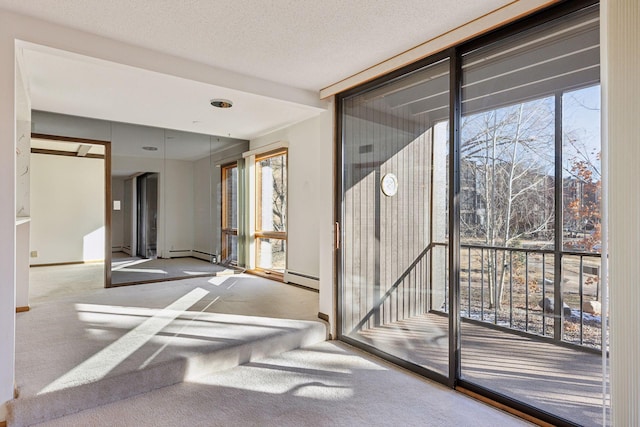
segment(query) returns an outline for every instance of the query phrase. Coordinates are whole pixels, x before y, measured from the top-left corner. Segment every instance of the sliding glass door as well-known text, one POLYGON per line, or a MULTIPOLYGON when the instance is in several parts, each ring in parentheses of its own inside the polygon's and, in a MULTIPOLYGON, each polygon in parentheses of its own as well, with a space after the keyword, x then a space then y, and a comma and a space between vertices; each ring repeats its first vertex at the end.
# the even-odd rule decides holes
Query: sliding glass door
POLYGON ((339 115, 339 276, 339 338, 468 393, 479 394, 555 425, 602 425, 606 398, 607 324, 600 270, 601 211, 599 14, 597 4, 568 2, 532 19, 460 46, 338 96, 339 115))
POLYGON ((342 337, 381 351, 401 361, 407 361, 436 373, 441 378, 447 378, 449 370, 449 322, 447 314, 447 209, 449 88, 449 60, 442 60, 414 72, 402 78, 342 100, 343 164, 342 203, 342 242, 341 331, 342 337))
POLYGON ((462 56, 462 115, 460 131, 461 173, 462 178, 460 227, 461 237, 461 380, 582 425, 602 425, 602 324, 600 316, 599 250, 600 238, 600 87, 598 10, 592 9, 573 14, 470 51, 462 56))

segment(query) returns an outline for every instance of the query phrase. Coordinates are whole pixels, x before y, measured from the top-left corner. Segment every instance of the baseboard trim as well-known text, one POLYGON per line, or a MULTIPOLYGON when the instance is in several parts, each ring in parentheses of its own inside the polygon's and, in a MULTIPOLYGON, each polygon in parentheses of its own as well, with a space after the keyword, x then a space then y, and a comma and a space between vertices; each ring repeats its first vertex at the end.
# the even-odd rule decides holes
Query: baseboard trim
POLYGON ((57 263, 35 264, 31 264, 30 267, 41 267, 62 266, 72 265, 87 264, 105 263, 105 260, 90 260, 88 261, 79 261, 65 262, 57 263))
POLYGON ((268 271, 259 269, 249 269, 245 271, 250 274, 251 274, 278 282, 285 283, 283 279, 283 275, 281 273, 273 272, 268 271))
POLYGON ((313 289, 319 290, 319 279, 315 277, 301 273, 285 270, 283 277, 283 281, 286 283, 292 283, 313 289))
POLYGON ((470 397, 496 408, 504 411, 527 421, 536 425, 543 427, 554 427, 553 424, 548 423, 511 407, 507 405, 497 402, 491 399, 469 390, 459 386, 455 386, 455 390, 470 397))
POLYGON ((30 306, 20 306, 16 307, 16 313, 27 312, 30 310, 30 306))

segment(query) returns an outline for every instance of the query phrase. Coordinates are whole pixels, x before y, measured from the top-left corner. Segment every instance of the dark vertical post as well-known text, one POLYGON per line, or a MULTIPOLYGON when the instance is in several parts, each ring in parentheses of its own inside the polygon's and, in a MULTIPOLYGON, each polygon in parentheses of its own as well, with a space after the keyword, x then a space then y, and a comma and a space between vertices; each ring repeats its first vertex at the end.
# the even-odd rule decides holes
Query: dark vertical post
POLYGON ((380 165, 375 166, 375 181, 376 185, 374 189, 374 193, 375 241, 368 244, 374 244, 374 286, 372 294, 372 301, 374 313, 373 318, 373 326, 378 328, 382 323, 381 319, 382 295, 383 293, 381 285, 380 250, 381 252, 381 192, 379 185, 381 178, 380 165))
POLYGON ((461 109, 461 58, 455 49, 451 49, 450 62, 450 104, 449 167, 449 278, 448 286, 449 292, 449 385, 454 387, 461 371, 460 348, 461 343, 460 336, 459 278, 460 274, 460 218, 459 211, 460 177, 459 173, 460 165, 460 133, 461 109))
MULTIPOLYGON (((336 125, 334 139, 334 219, 335 223, 334 234, 334 244, 333 253, 335 266, 333 276, 335 295, 334 303, 335 309, 336 334, 339 339, 343 334, 343 325, 346 319, 343 318, 346 311, 343 306, 344 302, 343 293, 344 286, 343 277, 343 252, 342 230, 344 223, 344 194, 343 187, 345 178, 344 155, 344 148, 345 140, 344 136, 343 109, 343 98, 337 97, 335 103, 335 113, 334 117, 336 125)), ((350 312, 353 307, 349 307, 350 312)))
POLYGON ((555 149, 554 200, 555 204, 554 225, 555 236, 554 241, 554 339, 560 341, 562 337, 564 318, 562 286, 562 255, 563 233, 563 217, 562 213, 563 207, 562 193, 563 189, 562 166, 562 92, 555 93, 555 149))

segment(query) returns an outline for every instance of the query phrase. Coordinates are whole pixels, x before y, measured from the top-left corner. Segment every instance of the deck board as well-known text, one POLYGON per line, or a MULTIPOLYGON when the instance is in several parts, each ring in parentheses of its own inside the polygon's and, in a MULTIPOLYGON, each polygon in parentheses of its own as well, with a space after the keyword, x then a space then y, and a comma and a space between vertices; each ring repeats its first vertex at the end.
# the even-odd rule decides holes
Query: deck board
MULTIPOLYGON (((541 340, 533 336, 527 337, 469 322, 461 322, 461 353, 462 379, 531 405, 550 413, 585 426, 602 425, 602 355, 541 340)), ((438 314, 425 314, 374 328, 362 330, 349 336, 382 351, 444 375, 448 375, 448 321, 446 317, 438 314)))

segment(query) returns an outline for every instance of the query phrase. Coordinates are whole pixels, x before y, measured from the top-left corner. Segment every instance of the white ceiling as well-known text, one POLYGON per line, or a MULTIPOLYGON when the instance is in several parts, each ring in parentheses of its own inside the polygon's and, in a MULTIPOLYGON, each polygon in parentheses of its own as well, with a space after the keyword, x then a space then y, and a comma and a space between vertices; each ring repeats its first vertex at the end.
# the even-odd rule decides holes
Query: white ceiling
MULTIPOLYGON (((0 0, 1 8, 120 41, 238 73, 314 92, 505 5, 512 0, 352 0, 348 1, 336 0, 174 0, 0 0)), ((318 114, 317 108, 277 100, 79 56, 46 49, 26 49, 25 54, 31 87, 33 108, 63 113, 249 139, 318 114), (207 102, 214 97, 231 98, 235 106, 229 111, 213 111, 207 102)))

